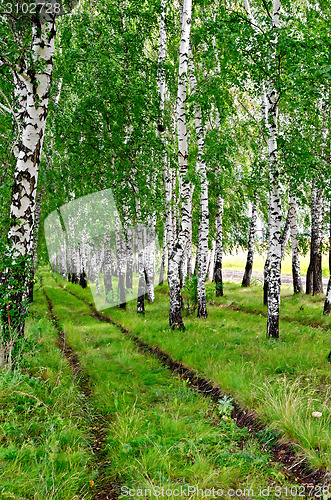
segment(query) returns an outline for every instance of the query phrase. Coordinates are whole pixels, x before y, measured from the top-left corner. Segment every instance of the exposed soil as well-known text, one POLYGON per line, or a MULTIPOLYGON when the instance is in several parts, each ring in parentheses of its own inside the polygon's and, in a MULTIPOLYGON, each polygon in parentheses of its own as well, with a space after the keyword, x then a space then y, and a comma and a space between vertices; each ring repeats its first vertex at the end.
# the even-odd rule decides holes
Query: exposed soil
MULTIPOLYGON (((127 328, 101 313, 96 310, 93 304, 89 302, 72 291, 65 288, 56 280, 59 286, 64 290, 85 303, 91 308, 93 316, 101 321, 110 323, 116 326, 135 343, 142 352, 153 354, 165 366, 188 382, 193 389, 216 402, 225 394, 221 387, 202 377, 194 370, 180 362, 176 361, 166 352, 156 346, 153 346, 145 342, 127 328)), ((307 487, 322 484, 329 484, 330 480, 329 473, 324 469, 312 469, 306 459, 296 453, 292 443, 279 442, 268 448, 271 452, 274 461, 283 465, 285 473, 288 477, 294 479, 297 483, 307 487)), ((241 407, 238 403, 234 402, 234 408, 231 416, 239 427, 246 427, 250 433, 259 439, 257 434, 266 428, 265 426, 253 411, 241 407)), ((262 442, 260 447, 266 448, 262 442)))
POLYGON ((107 459, 106 443, 108 422, 105 418, 96 411, 91 400, 92 393, 90 385, 90 380, 80 364, 78 354, 66 343, 65 332, 59 325, 59 321, 54 313, 52 303, 40 279, 41 288, 46 299, 48 306, 49 315, 57 331, 58 337, 58 346, 68 361, 72 370, 73 376, 77 382, 80 392, 84 397, 79 400, 79 409, 87 416, 90 423, 90 432, 93 439, 92 450, 96 467, 99 471, 99 475, 93 486, 95 492, 93 496, 94 500, 117 500, 120 488, 120 485, 108 481, 104 469, 111 465, 107 459))

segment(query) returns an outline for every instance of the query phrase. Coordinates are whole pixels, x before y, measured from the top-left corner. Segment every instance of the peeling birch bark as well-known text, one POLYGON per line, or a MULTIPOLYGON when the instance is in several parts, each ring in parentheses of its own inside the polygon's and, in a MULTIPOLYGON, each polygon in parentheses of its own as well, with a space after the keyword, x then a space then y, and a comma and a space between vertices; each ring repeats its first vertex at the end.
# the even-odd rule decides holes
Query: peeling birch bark
POLYGON ((39 167, 47 116, 49 96, 52 76, 55 35, 55 18, 48 22, 35 22, 32 29, 31 60, 32 64, 29 72, 25 72, 25 61, 22 62, 22 71, 15 76, 16 93, 19 97, 21 134, 15 153, 17 161, 15 169, 10 210, 10 228, 8 234, 9 252, 12 256, 12 266, 3 273, 0 280, 1 284, 8 294, 8 284, 13 278, 16 283, 15 288, 9 292, 8 306, 1 313, 4 339, 11 335, 10 330, 15 331, 18 336, 23 335, 25 322, 24 318, 27 312, 29 291, 29 276, 31 269, 31 255, 33 248, 33 239, 35 220, 36 196, 39 167), (6 318, 10 318, 10 327, 6 318))

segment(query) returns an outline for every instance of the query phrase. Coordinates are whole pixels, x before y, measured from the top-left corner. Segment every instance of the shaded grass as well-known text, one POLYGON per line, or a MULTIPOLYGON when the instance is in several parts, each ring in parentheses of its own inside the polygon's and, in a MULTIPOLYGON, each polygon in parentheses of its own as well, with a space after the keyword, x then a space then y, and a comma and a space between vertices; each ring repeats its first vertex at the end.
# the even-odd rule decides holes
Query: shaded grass
POLYGON ((74 416, 76 408, 76 393, 70 368, 56 346, 56 331, 47 318, 47 306, 41 292, 36 290, 34 303, 26 329, 26 341, 31 347, 30 352, 25 353, 20 363, 20 368, 13 372, 0 371, 0 498, 31 499, 83 499, 91 498, 88 484, 92 477, 91 464, 91 453, 89 448, 88 437, 82 417, 74 416))
MULTIPOLYGON (((234 422, 226 417, 218 420, 215 405, 190 389, 187 384, 171 374, 154 358, 141 354, 130 340, 124 338, 119 329, 106 323, 101 323, 89 315, 89 309, 85 304, 63 291, 52 282, 46 281, 47 291, 54 304, 55 312, 64 326, 68 342, 79 354, 80 363, 84 366, 93 384, 92 390, 95 404, 110 422, 108 438, 108 451, 111 462, 109 472, 112 480, 131 487, 172 487, 199 483, 200 488, 213 487, 257 487, 265 484, 286 483, 281 467, 270 462, 270 455, 261 449, 257 441, 248 436, 247 430, 237 428, 234 422)), ((77 291, 77 286, 68 283, 67 287, 77 291)), ((88 297, 88 291, 81 289, 83 296, 88 297)))
MULTIPOLYGON (((247 314, 243 312, 224 308, 230 304, 243 305, 252 311, 265 311, 261 301, 261 286, 243 290, 239 285, 227 284, 225 297, 213 300, 213 304, 209 304, 209 316, 207 320, 199 320, 192 316, 185 318, 186 332, 170 331, 168 324, 168 301, 166 285, 158 288, 155 303, 147 305, 145 317, 135 314, 136 303, 129 303, 126 311, 115 308, 108 311, 111 316, 148 342, 159 346, 178 360, 196 369, 204 376, 213 380, 245 406, 252 408, 271 426, 281 431, 286 439, 293 440, 297 447, 309 460, 313 467, 331 467, 331 453, 330 414, 331 400, 329 388, 330 382, 330 366, 326 360, 331 344, 330 333, 321 328, 314 328, 295 321, 280 321, 281 336, 279 340, 265 339, 266 319, 258 314, 247 314), (312 417, 313 410, 322 412, 321 418, 312 417)), ((293 317, 302 322, 319 321, 326 326, 330 320, 321 315, 321 298, 301 297, 284 297, 282 312, 287 320, 293 317)), ((90 301, 89 292, 75 287, 75 291, 90 301)))

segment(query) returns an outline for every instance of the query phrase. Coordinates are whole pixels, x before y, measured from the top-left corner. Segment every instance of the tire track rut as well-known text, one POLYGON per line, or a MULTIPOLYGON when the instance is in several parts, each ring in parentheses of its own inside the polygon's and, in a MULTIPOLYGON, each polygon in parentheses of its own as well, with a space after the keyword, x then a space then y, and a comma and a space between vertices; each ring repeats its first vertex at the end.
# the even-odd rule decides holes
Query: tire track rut
POLYGON ((93 498, 95 500, 117 500, 120 489, 120 485, 107 480, 105 469, 111 464, 107 459, 107 450, 105 449, 107 438, 107 430, 109 423, 104 416, 97 412, 93 405, 90 379, 80 364, 78 355, 66 342, 65 333, 64 329, 60 326, 58 317, 54 313, 52 302, 43 285, 40 277, 40 286, 47 302, 49 316, 57 331, 58 338, 57 345, 68 361, 72 370, 73 376, 76 381, 80 391, 83 396, 80 401, 79 408, 91 421, 89 429, 93 439, 92 449, 95 465, 99 471, 99 475, 94 485, 95 491, 93 498))

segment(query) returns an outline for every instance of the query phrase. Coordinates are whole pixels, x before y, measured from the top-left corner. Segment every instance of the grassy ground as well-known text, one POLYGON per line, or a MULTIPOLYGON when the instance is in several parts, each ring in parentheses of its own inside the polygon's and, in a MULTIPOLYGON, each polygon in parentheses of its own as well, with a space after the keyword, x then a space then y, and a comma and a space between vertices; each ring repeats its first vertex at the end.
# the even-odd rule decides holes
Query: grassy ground
MULTIPOLYGON (((168 293, 165 285, 157 290, 155 303, 147 305, 145 316, 136 316, 134 303, 128 304, 127 312, 113 307, 109 312, 112 317, 152 344, 158 345, 177 359, 194 368, 220 385, 244 405, 254 409, 271 426, 280 430, 286 438, 294 441, 299 449, 310 461, 313 466, 331 468, 331 419, 330 364, 326 361, 331 344, 330 332, 322 328, 314 328, 305 324, 311 321, 329 326, 330 319, 322 316, 322 299, 307 297, 283 297, 282 314, 283 319, 280 323, 281 336, 278 341, 265 339, 266 320, 259 312, 266 312, 261 302, 262 288, 241 289, 238 285, 226 284, 224 298, 214 299, 209 306, 209 316, 207 320, 199 320, 193 316, 185 317, 186 332, 171 331, 168 326, 168 293), (252 314, 227 308, 233 304, 243 306, 258 314, 252 314), (311 416, 314 411, 322 412, 322 418, 311 416)), ((89 290, 79 290, 76 286, 75 290, 90 299, 89 290)))
MULTIPOLYGON (((182 488, 187 492, 190 485, 199 484, 199 488, 220 488, 225 492, 230 488, 254 491, 254 498, 260 498, 259 488, 271 486, 269 498, 275 499, 274 485, 289 486, 281 466, 271 462, 268 447, 264 448, 244 430, 236 428, 224 404, 216 405, 189 389, 186 383, 172 375, 154 359, 137 351, 136 347, 115 327, 91 317, 87 306, 59 288, 49 274, 43 272, 44 283, 66 335, 67 342, 78 354, 81 365, 89 377, 91 414, 86 414, 81 403, 82 394, 67 362, 57 345, 57 332, 48 318, 47 304, 38 284, 35 290, 35 300, 27 327, 27 342, 30 347, 21 359, 20 368, 13 373, 0 371, 1 402, 0 421, 0 498, 47 500, 86 500, 94 498, 100 480, 101 464, 96 463, 92 451, 93 410, 104 417, 107 438, 104 450, 107 479, 129 488, 182 488)), ((330 466, 330 368, 324 359, 330 345, 330 334, 325 330, 287 321, 281 323, 281 338, 279 342, 265 340, 265 318, 258 314, 264 311, 261 301, 261 288, 255 287, 245 291, 237 285, 227 284, 225 297, 211 300, 209 319, 200 321, 192 316, 185 318, 187 329, 184 333, 170 331, 167 324, 168 298, 166 285, 158 288, 155 304, 147 305, 145 317, 135 315, 135 303, 129 304, 127 312, 113 307, 110 315, 152 344, 157 345, 219 384, 243 404, 253 408, 267 421, 270 428, 277 427, 287 437, 292 438, 314 466, 330 466), (250 313, 232 310, 233 305, 252 309, 250 313), (311 414, 315 410, 322 412, 322 418, 314 419, 311 414)), ((323 321, 328 326, 328 320, 320 315, 320 299, 283 297, 283 318, 296 317, 298 321, 323 321)), ((91 301, 91 291, 65 282, 77 293, 91 301)), ((274 439, 268 428, 261 438, 266 441, 274 439)), ((293 498, 283 492, 281 498, 293 498)), ((186 498, 198 498, 195 493, 186 498)))
POLYGON ((56 345, 56 332, 47 315, 47 306, 44 298, 38 290, 27 326, 26 343, 25 347, 27 351, 21 359, 19 368, 13 372, 0 371, 0 498, 21 500, 30 499, 39 500, 82 499, 89 498, 89 481, 91 477, 91 455, 86 424, 82 416, 77 415, 77 390, 73 383, 71 370, 56 345))
MULTIPOLYGON (((257 491, 262 485, 288 484, 280 466, 270 462, 268 451, 262 451, 258 443, 247 434, 247 430, 237 428, 224 409, 219 420, 219 410, 211 402, 189 389, 186 383, 173 376, 153 358, 139 353, 133 343, 124 337, 118 328, 98 321, 89 315, 89 308, 82 302, 63 291, 45 276, 47 291, 54 305, 54 310, 64 327, 68 344, 79 354, 80 362, 90 377, 94 403, 110 423, 108 432, 109 476, 113 481, 131 488, 150 488, 154 487, 175 488, 199 484, 200 488, 252 488, 257 491)), ((89 298, 89 290, 82 290, 76 285, 66 284, 89 298)), ((193 493, 189 498, 197 498, 193 493)), ((174 494, 167 498, 175 498, 174 494)), ((270 498, 276 498, 271 493, 270 498)))
MULTIPOLYGON (((225 254, 223 258, 223 269, 235 270, 244 272, 245 267, 246 263, 247 253, 245 252, 239 252, 232 255, 225 254)), ((257 252, 255 252, 254 257, 253 268, 253 272, 263 272, 264 263, 265 263, 266 254, 260 254, 257 252)), ((285 254, 284 258, 282 262, 282 273, 290 275, 292 274, 292 260, 290 254, 285 254)), ((301 275, 306 275, 309 263, 309 253, 305 256, 300 256, 301 275)), ((324 277, 329 277, 328 262, 328 255, 323 255, 322 262, 322 272, 324 277)))

